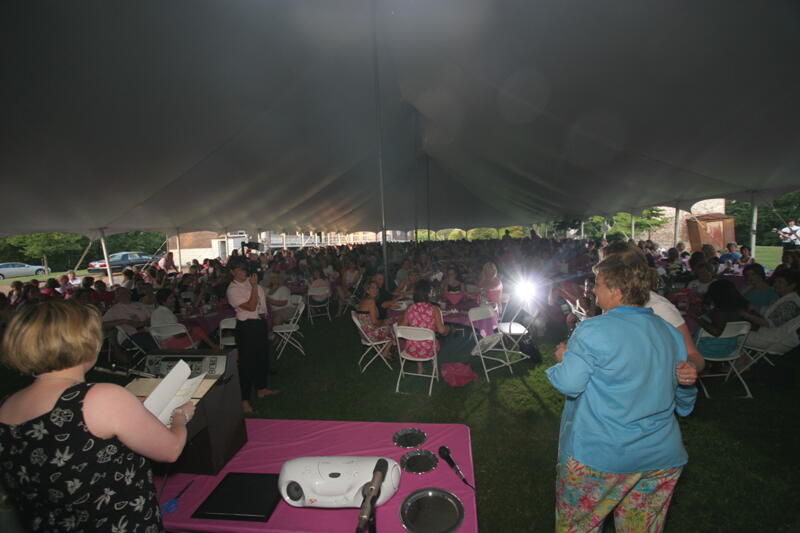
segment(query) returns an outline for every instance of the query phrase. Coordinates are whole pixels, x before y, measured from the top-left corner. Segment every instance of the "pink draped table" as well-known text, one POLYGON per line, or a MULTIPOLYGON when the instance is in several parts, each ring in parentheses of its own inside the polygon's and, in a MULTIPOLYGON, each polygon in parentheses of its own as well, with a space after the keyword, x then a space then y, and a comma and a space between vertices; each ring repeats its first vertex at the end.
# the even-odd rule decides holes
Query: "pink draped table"
MULTIPOLYGON (((398 430, 411 427, 423 430, 428 438, 420 447, 436 453, 441 445, 448 446, 467 479, 475 484, 469 427, 458 424, 437 424, 246 419, 248 442, 229 462, 217 476, 178 474, 171 475, 161 496, 162 505, 176 495, 190 481, 194 481, 181 498, 177 511, 163 517, 165 529, 172 532, 227 532, 316 533, 351 532, 355 530, 359 510, 355 508, 338 509, 294 508, 281 500, 268 522, 258 522, 192 519, 191 515, 228 472, 279 473, 283 462, 293 458, 307 456, 381 456, 393 459, 400 463, 402 456, 410 450, 393 445, 392 437, 398 430)), ((465 518, 458 532, 478 532, 475 492, 461 481, 445 462, 441 460, 433 471, 420 475, 403 472, 398 490, 392 498, 377 509, 377 530, 382 533, 400 533, 405 531, 400 521, 400 507, 405 498, 416 490, 433 487, 444 489, 456 495, 464 505, 465 518)), ((160 478, 155 485, 160 488, 160 478)))
MULTIPOLYGON (((470 329, 470 323, 468 315, 468 310, 473 307, 477 306, 474 300, 464 298, 455 305, 445 303, 441 305, 443 322, 463 326, 470 329)), ((481 336, 485 337, 493 333, 498 325, 498 321, 497 316, 489 319, 480 320, 475 323, 476 328, 481 336)), ((390 307, 387 311, 387 318, 395 322, 399 322, 405 314, 405 308, 399 311, 390 307)))
POLYGON ((203 315, 181 315, 177 317, 179 322, 187 327, 190 332, 193 327, 200 327, 208 336, 218 328, 223 319, 235 317, 235 310, 229 307, 221 311, 210 312, 203 315))

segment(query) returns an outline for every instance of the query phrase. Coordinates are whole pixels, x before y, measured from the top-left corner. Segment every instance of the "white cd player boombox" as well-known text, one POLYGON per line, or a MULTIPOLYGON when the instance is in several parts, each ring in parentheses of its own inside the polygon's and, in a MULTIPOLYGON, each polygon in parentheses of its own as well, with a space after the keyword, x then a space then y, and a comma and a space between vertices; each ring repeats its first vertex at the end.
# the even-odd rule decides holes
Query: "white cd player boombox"
MULTIPOLYGON (((379 457, 331 456, 329 457, 305 457, 289 460, 283 464, 279 477, 278 486, 283 499, 289 504, 296 507, 322 507, 326 508, 361 507, 364 498, 362 490, 372 479, 374 470, 379 457)), ((398 489, 401 475, 400 465, 392 459, 384 458, 389 466, 375 505, 381 505, 390 499, 398 489)))

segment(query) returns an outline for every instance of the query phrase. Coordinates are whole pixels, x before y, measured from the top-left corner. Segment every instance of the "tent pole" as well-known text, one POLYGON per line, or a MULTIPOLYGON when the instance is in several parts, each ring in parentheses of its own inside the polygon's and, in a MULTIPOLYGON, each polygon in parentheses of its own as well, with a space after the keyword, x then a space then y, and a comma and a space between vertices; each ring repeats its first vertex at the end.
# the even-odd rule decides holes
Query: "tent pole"
POLYGON ((181 242, 180 229, 176 227, 176 242, 177 246, 178 266, 178 271, 182 273, 182 251, 181 242))
POLYGON ((676 203, 675 210, 674 226, 673 237, 673 247, 676 247, 679 238, 680 216, 680 212, 679 207, 676 203))
POLYGON ((373 63, 373 74, 375 93, 375 104, 377 147, 377 159, 379 186, 382 242, 383 256, 384 278, 385 288, 389 290, 388 262, 384 192, 384 187, 383 164, 382 157, 383 153, 382 132, 381 107, 381 88, 380 84, 377 39, 377 27, 376 0, 370 0, 370 6, 372 27, 373 63))
POLYGON ((113 284, 113 277, 110 263, 106 246, 104 229, 100 227, 99 231, 100 235, 100 240, 106 266, 106 270, 109 289, 113 284))
POLYGON ((584 225, 584 221, 581 221, 580 228, 580 235, 582 241, 585 237, 584 225))
POLYGON ((427 210, 427 240, 431 240, 431 230, 430 207, 430 157, 426 153, 426 188, 427 210))
POLYGON ((286 245, 286 234, 284 233, 281 234, 282 240, 282 246, 283 250, 286 250, 287 246, 286 245))
POLYGON ((635 222, 636 218, 634 214, 632 212, 631 215, 631 240, 635 241, 635 222))
POLYGON ((81 263, 82 263, 90 248, 93 243, 93 239, 90 239, 89 242, 83 252, 75 266, 73 270, 77 271, 78 270, 81 263))
POLYGON ((754 259, 756 256, 756 238, 757 234, 758 212, 758 207, 755 202, 755 196, 754 191, 751 195, 752 215, 751 225, 750 240, 750 244, 751 254, 754 259))

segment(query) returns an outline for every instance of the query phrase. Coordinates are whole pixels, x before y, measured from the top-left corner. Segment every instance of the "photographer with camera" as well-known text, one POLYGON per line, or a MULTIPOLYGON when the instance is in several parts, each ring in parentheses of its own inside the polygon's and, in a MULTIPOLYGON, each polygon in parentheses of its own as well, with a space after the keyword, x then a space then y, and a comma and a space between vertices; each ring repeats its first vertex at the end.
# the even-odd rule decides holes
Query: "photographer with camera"
POLYGON ((239 372, 243 410, 246 414, 253 411, 249 399, 254 387, 259 398, 278 393, 266 387, 270 368, 269 356, 270 348, 267 323, 265 317, 267 311, 265 291, 259 286, 256 273, 249 267, 251 263, 242 256, 230 258, 228 266, 234 277, 226 290, 227 300, 236 312, 236 324, 235 337, 239 355, 239 372))

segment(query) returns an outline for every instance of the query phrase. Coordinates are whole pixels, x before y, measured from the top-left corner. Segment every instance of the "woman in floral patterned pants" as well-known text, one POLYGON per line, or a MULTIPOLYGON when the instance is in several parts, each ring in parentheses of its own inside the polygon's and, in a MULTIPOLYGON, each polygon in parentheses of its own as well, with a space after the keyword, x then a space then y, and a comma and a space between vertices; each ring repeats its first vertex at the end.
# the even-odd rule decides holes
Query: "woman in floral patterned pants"
POLYGON ((556 350, 557 364, 545 371, 551 383, 567 396, 561 422, 556 500, 556 533, 600 533, 607 517, 613 513, 617 533, 659 533, 662 529, 675 486, 688 458, 675 414, 688 415, 693 408, 697 392, 695 387, 682 385, 675 372, 686 364, 687 354, 681 333, 644 306, 649 297, 650 275, 645 259, 633 251, 609 256, 595 267, 597 304, 605 314, 580 322, 566 345, 562 343, 556 350))

